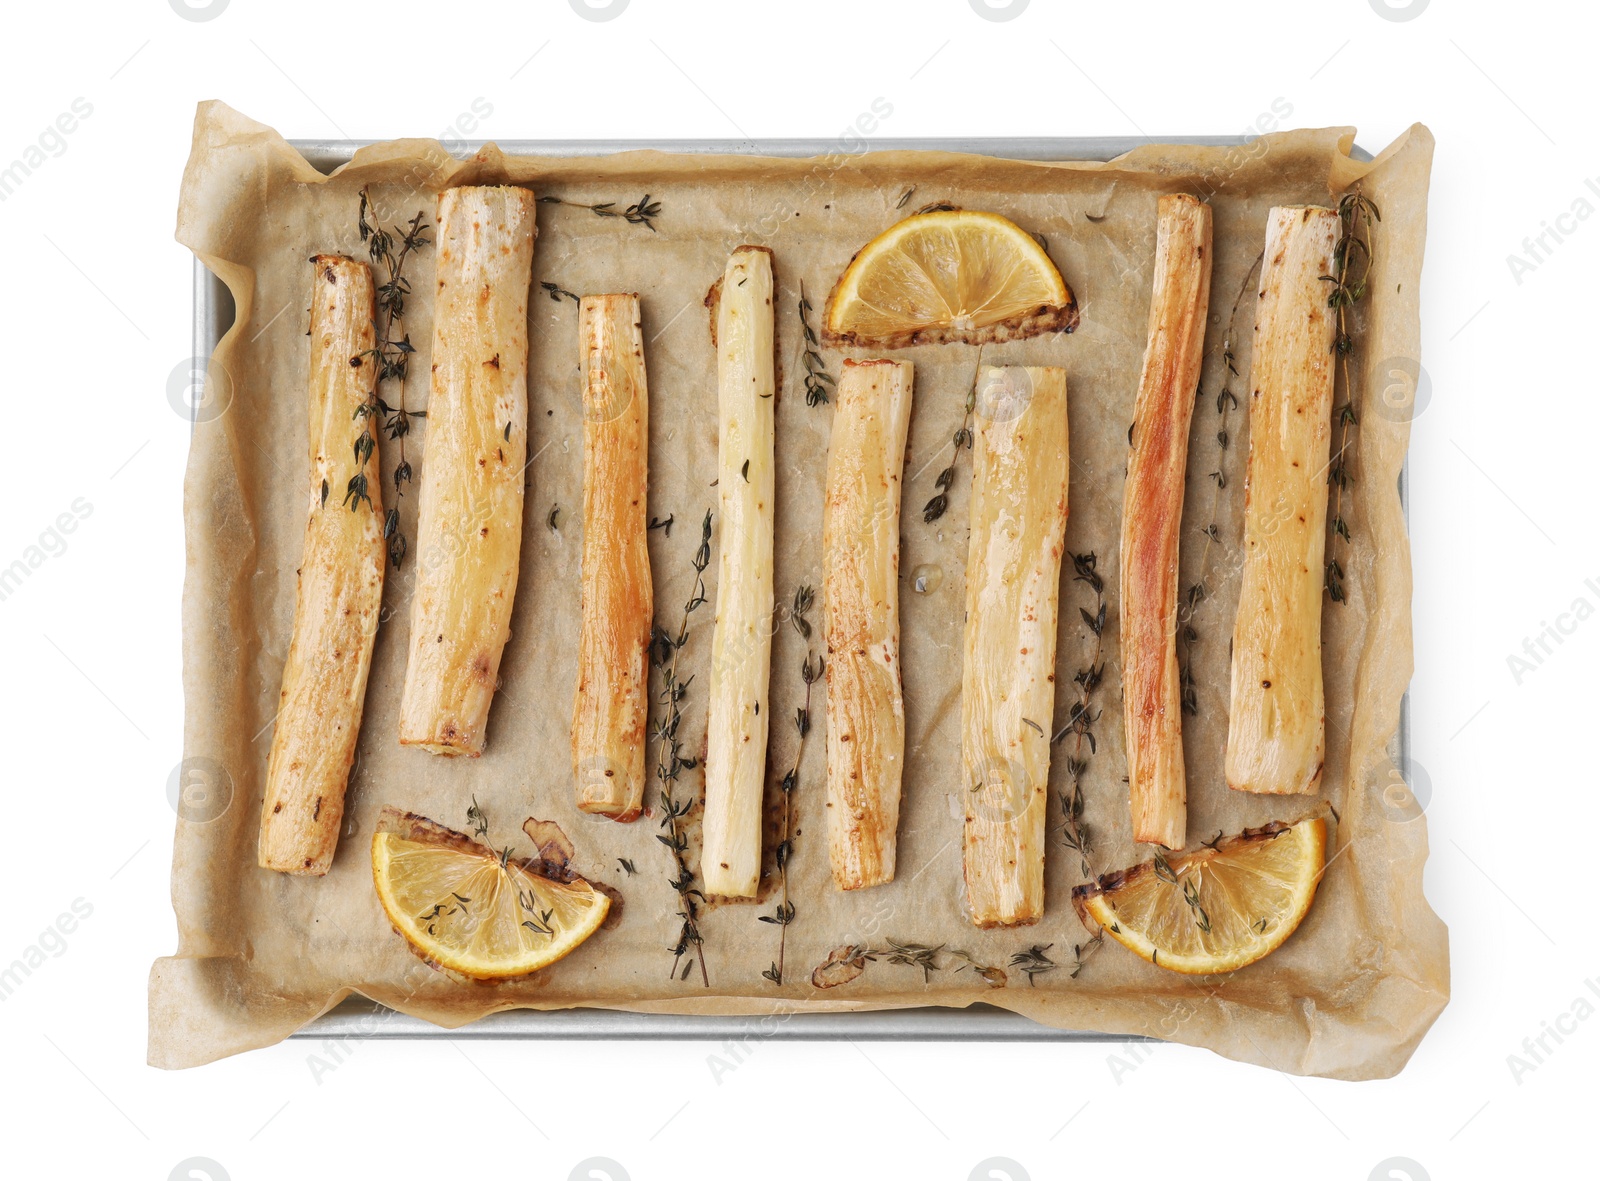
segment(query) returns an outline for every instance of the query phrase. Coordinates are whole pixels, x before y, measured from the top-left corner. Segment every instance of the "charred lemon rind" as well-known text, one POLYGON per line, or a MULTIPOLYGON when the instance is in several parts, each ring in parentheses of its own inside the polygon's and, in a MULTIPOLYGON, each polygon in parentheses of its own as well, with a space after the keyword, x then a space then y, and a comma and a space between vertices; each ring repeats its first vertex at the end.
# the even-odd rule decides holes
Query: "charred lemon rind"
POLYGON ((932 326, 904 332, 877 336, 849 331, 837 331, 825 326, 822 332, 823 344, 835 348, 884 349, 895 350, 923 345, 962 344, 988 345, 1023 340, 1053 332, 1072 333, 1079 325, 1079 308, 1069 289, 1069 301, 1062 306, 1041 305, 1019 318, 979 328, 964 328, 952 326, 932 326))

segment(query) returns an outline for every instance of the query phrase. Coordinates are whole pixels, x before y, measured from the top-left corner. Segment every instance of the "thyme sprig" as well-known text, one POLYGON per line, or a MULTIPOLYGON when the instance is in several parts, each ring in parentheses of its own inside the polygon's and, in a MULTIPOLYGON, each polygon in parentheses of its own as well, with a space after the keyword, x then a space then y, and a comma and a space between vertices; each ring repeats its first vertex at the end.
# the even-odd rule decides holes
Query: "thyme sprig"
POLYGON ((1070 705, 1067 719, 1051 738, 1052 745, 1072 737, 1073 748, 1067 759, 1068 787, 1060 796, 1063 813, 1063 842, 1079 856, 1081 876, 1086 879, 1093 876, 1089 858, 1091 850, 1091 831, 1083 820, 1084 804, 1082 780, 1089 761, 1082 751, 1086 741, 1091 755, 1097 750, 1093 727, 1104 712, 1093 710, 1093 694, 1102 682, 1104 670, 1102 651, 1107 609, 1104 580, 1097 570, 1097 555, 1092 552, 1071 555, 1074 569, 1073 581, 1086 583, 1095 595, 1095 610, 1079 607, 1081 617, 1093 636, 1088 665, 1076 673, 1077 698, 1070 705))
POLYGON ((1183 883, 1184 898, 1194 914, 1197 927, 1203 932, 1208 933, 1212 930, 1212 925, 1207 912, 1200 902, 1197 882, 1186 878, 1183 883))
POLYGON ((970 450, 974 444, 974 434, 972 428, 972 417, 976 406, 977 382, 982 366, 982 355, 984 346, 980 345, 975 366, 973 382, 966 399, 961 425, 952 437, 953 448, 950 464, 939 473, 935 481, 936 494, 924 505, 923 516, 925 524, 931 523, 944 515, 948 508, 948 492, 952 485, 956 474, 956 466, 963 448, 970 450))
POLYGON ((476 799, 474 794, 466 814, 468 825, 476 836, 480 838, 485 837, 488 832, 488 821, 486 815, 476 799))
MULTIPOLYGON (((882 960, 888 963, 919 968, 923 973, 925 983, 929 983, 933 972, 947 970, 951 965, 940 960, 941 953, 961 962, 954 969, 958 972, 972 970, 992 988, 1005 987, 1008 982, 1006 969, 983 961, 965 950, 944 945, 929 946, 888 939, 884 947, 876 948, 861 944, 840 948, 830 955, 830 962, 855 962, 861 964, 882 960)), ((1054 944, 1035 944, 1009 956, 1005 966, 1025 974, 1031 986, 1036 986, 1036 976, 1058 969, 1061 965, 1047 956, 1054 944)), ((1088 957, 1080 955, 1080 947, 1074 946, 1075 967, 1069 975, 1075 978, 1088 957)))
MULTIPOLYGON (((678 896, 681 927, 672 951, 673 961, 670 976, 677 977, 680 963, 691 953, 698 960, 703 985, 709 987, 698 915, 705 896, 694 884, 694 875, 688 864, 688 838, 684 822, 696 804, 693 795, 678 799, 674 794, 681 772, 698 767, 698 759, 685 754, 680 729, 682 718, 681 703, 694 677, 681 681, 678 670, 679 656, 689 637, 689 617, 707 601, 704 573, 709 564, 712 515, 707 509, 699 546, 691 563, 696 574, 693 589, 682 610, 681 621, 674 635, 657 626, 653 628, 650 651, 652 664, 662 672, 662 684, 656 699, 665 708, 651 730, 658 747, 656 771, 661 812, 659 841, 671 851, 674 873, 667 879, 678 896)), ((694 964, 683 964, 682 978, 686 979, 694 964)))
POLYGON ((447 902, 437 903, 428 911, 418 916, 418 921, 426 923, 426 929, 429 935, 437 937, 436 920, 442 917, 450 917, 458 913, 469 914, 468 905, 472 900, 452 891, 451 896, 456 902, 447 902))
MULTIPOLYGON (((514 849, 507 844, 497 853, 498 867, 506 882, 512 883, 520 907, 529 917, 521 921, 521 926, 547 938, 554 937, 553 909, 539 909, 534 891, 516 885, 510 875, 509 864, 514 849)), ((454 892, 450 895, 456 902, 436 904, 431 911, 419 917, 429 923, 428 930, 430 934, 437 934, 431 920, 460 913, 470 913, 468 909, 471 899, 454 892)), ((490 824, 487 815, 473 794, 466 815, 467 822, 474 835, 481 839, 487 836, 490 824)))
MULTIPOLYGON (((1333 284, 1327 303, 1337 311, 1337 325, 1333 349, 1338 359, 1345 401, 1334 410, 1340 429, 1339 444, 1330 461, 1328 481, 1333 490, 1333 506, 1329 516, 1329 530, 1348 547, 1352 537, 1344 514, 1345 496, 1352 482, 1348 462, 1351 427, 1359 424, 1351 366, 1355 345, 1350 323, 1353 307, 1366 295, 1372 264, 1372 229, 1375 221, 1382 221, 1378 207, 1357 188, 1341 197, 1338 207, 1342 232, 1333 252, 1337 274, 1320 278, 1333 284)), ((1343 567, 1332 550, 1336 543, 1330 538, 1325 570, 1325 588, 1333 602, 1347 602, 1343 567)))
MULTIPOLYGON (((377 377, 368 400, 356 412, 356 418, 363 421, 362 432, 354 444, 359 471, 347 487, 346 500, 352 508, 364 498, 371 504, 364 464, 375 446, 364 420, 381 414, 383 429, 389 439, 398 443, 398 459, 392 475, 396 500, 403 496, 404 485, 415 476, 405 453, 405 440, 412 427, 412 419, 427 417, 424 411, 407 411, 405 404, 405 388, 414 349, 403 327, 404 306, 412 290, 403 270, 410 256, 432 242, 426 235, 431 228, 419 210, 407 225, 384 230, 369 220, 370 202, 365 186, 359 195, 358 228, 361 241, 365 243, 373 266, 383 266, 384 274, 375 294, 379 321, 375 347, 371 352, 377 362, 377 377), (398 382, 397 405, 391 405, 383 396, 384 382, 398 382)), ((391 564, 400 569, 409 544, 400 527, 400 516, 397 503, 386 512, 383 532, 391 564)))
MULTIPOLYGON (((1198 688, 1192 669, 1194 647, 1201 637, 1193 622, 1198 607, 1209 595, 1209 566, 1212 544, 1221 542, 1221 533, 1216 522, 1222 491, 1228 486, 1227 457, 1231 441, 1230 428, 1231 413, 1239 407, 1239 399, 1231 390, 1231 380, 1240 376, 1234 344, 1240 309, 1263 258, 1260 254, 1242 280, 1231 310, 1222 346, 1224 370, 1222 385, 1214 399, 1216 419, 1217 467, 1207 475, 1213 484, 1207 525, 1201 530, 1206 539, 1202 547, 1199 579, 1187 588, 1179 605, 1176 625, 1181 709, 1193 716, 1199 713, 1198 688)), ((1203 386, 1196 393, 1197 399, 1204 396, 1203 386)))
POLYGON ((1006 972, 999 966, 986 964, 961 949, 950 948, 950 954, 963 961, 962 965, 955 970, 958 972, 971 970, 981 977, 991 987, 998 988, 1006 986, 1008 980, 1006 972))
POLYGON ((807 653, 800 670, 805 687, 804 703, 796 711, 795 724, 798 737, 793 763, 780 782, 781 804, 778 842, 775 848, 775 864, 779 882, 779 903, 773 914, 760 916, 760 921, 777 925, 779 930, 779 945, 777 958, 761 976, 776 985, 783 984, 787 928, 795 917, 796 909, 788 894, 787 867, 792 850, 791 819, 791 798, 796 785, 806 739, 811 729, 810 715, 812 687, 824 674, 824 661, 821 655, 814 653, 810 645, 813 627, 808 617, 816 599, 811 585, 801 585, 794 593, 789 620, 796 630, 807 642, 807 653))
POLYGON ((1040 945, 1036 944, 1011 956, 1007 966, 1022 971, 1027 978, 1031 987, 1036 987, 1036 979, 1038 975, 1059 969, 1060 965, 1049 958, 1046 954, 1054 945, 1052 944, 1040 945))
POLYGON ((1104 932, 1102 931, 1083 944, 1077 944, 1073 945, 1074 963, 1072 971, 1068 974, 1070 979, 1076 979, 1094 953, 1100 949, 1104 942, 1104 932))
POLYGON ((1159 850, 1155 854, 1153 870, 1158 880, 1181 888, 1184 900, 1189 907, 1196 926, 1203 932, 1209 933, 1212 929, 1211 920, 1200 899, 1197 880, 1189 876, 1187 868, 1180 874, 1174 870, 1164 853, 1159 850))
POLYGON ((937 961, 938 953, 945 949, 943 944, 932 947, 888 939, 886 948, 875 949, 859 946, 853 948, 849 959, 861 959, 872 963, 882 958, 889 963, 920 968, 923 972, 925 984, 930 981, 932 972, 942 970, 942 965, 937 961))
POLYGON ((531 890, 518 889, 517 896, 519 904, 531 917, 522 921, 520 925, 548 938, 554 935, 553 911, 549 909, 541 910, 536 905, 536 898, 531 890))
POLYGON ((809 318, 812 306, 806 297, 802 280, 798 303, 798 311, 803 337, 802 362, 806 404, 809 408, 829 401, 829 387, 835 386, 835 379, 828 373, 820 352, 819 337, 809 318))
POLYGON ((647 192, 640 200, 620 210, 616 209, 617 201, 609 201, 591 204, 567 200, 557 196, 543 196, 538 198, 538 204, 551 204, 586 209, 601 217, 611 218, 622 217, 628 224, 644 226, 653 232, 657 232, 653 221, 661 212, 661 202, 652 200, 647 192))

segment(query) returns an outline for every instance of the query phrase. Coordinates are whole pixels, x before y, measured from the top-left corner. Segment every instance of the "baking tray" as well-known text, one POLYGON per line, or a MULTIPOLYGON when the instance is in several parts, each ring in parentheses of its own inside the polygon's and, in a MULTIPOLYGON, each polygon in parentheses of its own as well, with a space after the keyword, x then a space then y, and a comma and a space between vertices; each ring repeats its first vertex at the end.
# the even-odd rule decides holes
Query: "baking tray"
MULTIPOLYGON (((496 1013, 454 1031, 402 1014, 357 995, 350 997, 291 1036, 299 1038, 412 1039, 434 1038, 583 1040, 588 1039, 740 1041, 755 1037, 797 1041, 849 1040, 853 1041, 1102 1042, 1145 1041, 1154 1039, 1051 1028, 1016 1013, 977 1003, 966 1008, 920 1007, 852 1012, 794 1012, 775 1022, 770 1016, 647 1014, 592 1008, 540 1011, 520 1008, 496 1013)), ((1108 160, 1150 142, 1236 147, 1251 141, 1245 136, 1179 136, 1149 139, 1141 137, 1064 137, 882 138, 871 141, 870 150, 935 150, 1028 160, 1108 160)), ((663 152, 801 157, 838 154, 845 149, 837 139, 563 140, 492 140, 510 155, 576 157, 649 149, 663 152)), ((197 259, 194 274, 194 356, 205 361, 234 321, 235 309, 230 290, 197 259)), ((376 140, 289 140, 314 167, 327 174, 350 160, 356 150, 376 140)), ((1399 765, 1408 782, 1411 778, 1409 692, 1402 700, 1398 733, 1399 765)), ((462 141, 452 145, 452 155, 471 157, 488 141, 462 141)), ((1410 522, 1405 467, 1400 476, 1401 504, 1410 522)), ((1351 153, 1358 161, 1372 159, 1359 145, 1351 153)))

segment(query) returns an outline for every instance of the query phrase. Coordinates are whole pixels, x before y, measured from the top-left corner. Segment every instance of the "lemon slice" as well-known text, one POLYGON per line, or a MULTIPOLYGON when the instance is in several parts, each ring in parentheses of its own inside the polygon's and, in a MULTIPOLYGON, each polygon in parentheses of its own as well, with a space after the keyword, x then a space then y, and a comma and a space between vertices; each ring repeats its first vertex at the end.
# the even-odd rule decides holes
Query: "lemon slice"
POLYGON ((915 344, 958 342, 983 344, 1025 338, 1050 330, 1072 331, 1079 319, 1075 298, 1046 252, 1032 236, 998 214, 963 210, 946 210, 914 215, 892 226, 859 251, 833 288, 824 313, 824 338, 829 344, 893 349, 915 344))
POLYGON ((1280 946, 1295 930, 1311 906, 1324 866, 1327 822, 1319 816, 1291 825, 1276 822, 1228 839, 1184 857, 1147 862, 1073 889, 1073 901, 1079 912, 1134 953, 1160 967, 1191 975, 1231 972, 1259 960, 1280 946))
POLYGON ((562 882, 536 872, 545 863, 518 861, 422 817, 387 809, 372 842, 373 875, 378 897, 393 926, 420 956, 443 969, 478 981, 523 976, 563 958, 590 936, 607 916, 611 900, 581 878, 562 882))

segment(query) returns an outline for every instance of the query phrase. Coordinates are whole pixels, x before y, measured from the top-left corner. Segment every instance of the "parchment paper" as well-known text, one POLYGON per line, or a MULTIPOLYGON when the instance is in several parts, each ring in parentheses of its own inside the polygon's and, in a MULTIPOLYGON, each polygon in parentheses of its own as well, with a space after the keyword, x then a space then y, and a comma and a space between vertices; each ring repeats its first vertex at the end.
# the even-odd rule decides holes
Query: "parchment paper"
MULTIPOLYGON (((604 158, 510 158, 491 145, 466 162, 423 139, 366 147, 332 177, 321 175, 272 131, 215 102, 200 106, 178 214, 178 235, 232 288, 238 318, 217 350, 186 476, 185 749, 221 786, 178 821, 172 877, 180 950, 152 967, 149 1061, 180 1068, 277 1041, 353 992, 452 1028, 506 1007, 601 1006, 647 1012, 762 1014, 988 1001, 1054 1026, 1168 1038, 1286 1071, 1358 1079, 1396 1073, 1448 999, 1447 933, 1422 896, 1426 832, 1391 760, 1411 659, 1409 548, 1397 489, 1409 416, 1376 406, 1393 368, 1418 359, 1418 296, 1432 136, 1416 125, 1368 165, 1349 159, 1350 128, 1272 134, 1242 149, 1148 145, 1110 163, 1026 163, 944 153, 882 152, 804 160, 633 153, 604 158), (1117 537, 1129 425, 1146 331, 1157 195, 1191 191, 1214 205, 1216 254, 1208 353, 1191 442, 1180 578, 1212 588, 1194 618, 1199 715, 1185 719, 1190 841, 1312 811, 1319 799, 1235 794, 1222 781, 1228 663, 1242 525, 1252 287, 1241 310, 1228 450, 1216 443, 1227 312, 1261 249, 1269 205, 1329 200, 1357 179, 1382 210, 1369 299, 1361 305, 1358 363, 1365 406, 1354 451, 1345 603, 1324 608, 1328 754, 1323 796, 1342 818, 1316 905, 1298 932, 1273 956, 1227 978, 1190 979, 1150 966, 1108 941, 1071 979, 1072 946, 1087 939, 1068 898, 1080 876, 1052 797, 1046 917, 1033 928, 979 932, 962 915, 958 706, 969 455, 962 455, 948 513, 930 526, 920 516, 960 421, 978 350, 932 345, 897 352, 917 364, 903 520, 902 638, 908 745, 896 882, 846 895, 831 886, 822 817, 825 746, 820 692, 796 790, 785 984, 761 978, 778 951, 773 900, 715 907, 702 920, 710 985, 668 977, 678 920, 656 813, 624 826, 576 812, 568 745, 579 609, 582 422, 575 304, 538 287, 641 293, 651 394, 651 514, 677 522, 650 535, 659 620, 675 627, 703 514, 715 501, 716 390, 704 295, 735 245, 761 243, 776 251, 779 355, 776 589, 781 604, 803 583, 819 585, 822 489, 831 407, 807 408, 800 385, 799 284, 818 309, 851 254, 885 226, 935 200, 1000 212, 1043 237, 1083 308, 1079 331, 984 349, 985 363, 1063 365, 1068 372, 1072 451, 1068 552, 1096 551, 1110 601, 1096 750, 1083 777, 1097 873, 1145 858, 1130 842, 1117 662, 1117 537), (326 879, 285 877, 256 867, 256 832, 274 708, 290 634, 305 507, 308 256, 331 250, 358 255, 357 192, 368 184, 386 224, 433 211, 439 187, 508 181, 580 202, 659 200, 657 231, 575 208, 542 204, 530 317, 530 452, 521 581, 484 757, 449 761, 396 744, 414 562, 389 577, 343 841, 326 879), (558 822, 577 845, 576 869, 621 891, 621 914, 567 959, 519 983, 466 986, 424 967, 390 929, 371 889, 369 843, 378 810, 391 803, 461 829, 474 794, 491 821, 490 839, 528 852, 519 827, 529 815, 558 822), (939 972, 875 961, 855 982, 819 992, 809 974, 838 945, 893 940, 960 949, 991 965, 1035 943, 1064 968, 993 989, 944 951, 939 972), (943 571, 937 592, 913 594, 908 575, 925 563, 943 571)), ((773 788, 793 758, 805 640, 785 625, 775 637, 769 779, 773 788)), ((1057 725, 1092 641, 1077 609, 1094 601, 1068 565, 1062 588, 1057 725)), ((406 404, 426 404, 433 250, 416 257, 406 322, 418 347, 406 404)), ((696 613, 683 672, 706 672, 713 614, 696 613)), ((704 735, 703 675, 683 704, 691 750, 704 735)), ((412 463, 427 463, 425 424, 407 444, 412 463)), ((1055 748, 1051 797, 1065 785, 1064 749, 1055 748)), ((400 504, 414 537, 415 487, 400 504)))

